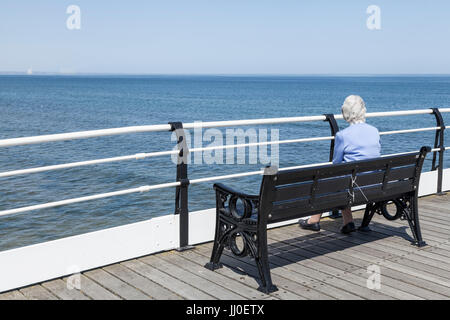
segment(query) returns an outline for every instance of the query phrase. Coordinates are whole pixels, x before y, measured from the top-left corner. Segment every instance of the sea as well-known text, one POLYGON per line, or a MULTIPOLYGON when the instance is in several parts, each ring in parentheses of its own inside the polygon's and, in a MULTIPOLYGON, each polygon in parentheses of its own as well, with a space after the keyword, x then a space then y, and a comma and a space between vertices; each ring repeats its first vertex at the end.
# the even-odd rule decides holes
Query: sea
MULTIPOLYGON (((170 75, 138 76, 90 75, 86 76, 14 75, 1 75, 0 80, 0 139, 12 138, 120 127, 159 124, 177 121, 190 122, 252 119, 320 115, 328 113, 339 114, 344 99, 351 94, 360 95, 365 100, 368 112, 408 110, 450 106, 450 76, 206 76, 170 75)), ((0 217, 0 251, 145 220, 158 216, 174 213, 174 187, 142 193, 137 193, 0 217)), ((137 187, 176 181, 176 166, 170 156, 162 156, 0 178, 0 210, 4 210, 137 187)), ((173 150, 175 143, 170 132, 130 134, 0 148, 0 172, 147 152, 173 150)), ((279 167, 285 167, 329 161, 330 141, 282 144, 278 149, 279 167)), ((265 130, 269 138, 276 135, 281 140, 330 136, 330 127, 325 121, 242 127, 243 130, 265 130)), ((248 149, 244 163, 205 163, 190 163, 189 178, 194 179, 258 170, 264 167, 265 163, 250 163, 248 149)), ((435 132, 424 132, 381 136, 382 153, 387 154, 418 150, 423 145, 433 146, 435 132)), ((366 121, 383 131, 437 126, 433 115, 370 118, 366 121)), ((189 186, 189 211, 212 208, 216 205, 212 181, 189 186)), ((258 193, 261 175, 219 181, 246 192, 258 193)), ((424 170, 430 170, 432 160, 429 155, 424 170)), ((214 142, 210 135, 203 146, 214 142)), ((445 166, 450 167, 450 157, 446 156, 445 166)), ((444 120, 450 124, 450 115, 444 114, 444 120)), ((340 129, 348 125, 339 119, 340 129)), ((221 132, 225 136, 227 128, 220 128, 221 132)), ((276 152, 269 147, 267 152, 276 152)))

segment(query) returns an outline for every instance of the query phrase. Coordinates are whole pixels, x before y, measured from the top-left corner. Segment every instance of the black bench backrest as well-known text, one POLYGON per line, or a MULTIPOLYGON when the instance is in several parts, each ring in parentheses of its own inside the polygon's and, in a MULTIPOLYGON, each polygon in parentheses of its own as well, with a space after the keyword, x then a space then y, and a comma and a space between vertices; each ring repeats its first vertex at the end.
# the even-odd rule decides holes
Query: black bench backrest
POLYGON ((272 223, 306 216, 327 211, 332 209, 392 199, 406 193, 417 192, 421 170, 426 153, 430 151, 430 147, 422 147, 420 152, 353 162, 282 171, 267 167, 261 187, 259 215, 265 223, 272 223))

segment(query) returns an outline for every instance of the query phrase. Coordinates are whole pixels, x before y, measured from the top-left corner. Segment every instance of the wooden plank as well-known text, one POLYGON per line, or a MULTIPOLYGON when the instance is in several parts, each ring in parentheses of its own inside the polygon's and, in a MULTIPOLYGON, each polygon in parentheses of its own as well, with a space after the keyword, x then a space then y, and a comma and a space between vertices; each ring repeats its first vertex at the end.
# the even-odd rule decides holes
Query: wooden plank
MULTIPOLYGON (((319 291, 323 294, 330 296, 335 299, 360 299, 362 298, 348 291, 339 289, 343 286, 345 287, 345 282, 341 283, 337 286, 332 286, 327 282, 315 279, 310 275, 312 270, 300 265, 291 267, 295 269, 306 269, 304 273, 294 272, 287 266, 293 264, 289 261, 272 255, 269 259, 271 268, 272 280, 279 288, 287 289, 299 294, 305 295, 309 293, 313 290, 319 291)), ((257 269, 254 262, 249 259, 240 259, 233 256, 229 252, 225 252, 221 260, 229 266, 240 267, 254 277, 258 277, 257 269)), ((320 272, 318 277, 322 279, 327 276, 320 272)))
POLYGON ((421 229, 422 228, 428 231, 437 232, 442 233, 444 236, 449 234, 450 226, 440 221, 431 221, 431 219, 424 218, 420 218, 421 229))
MULTIPOLYGON (((315 241, 319 238, 310 239, 299 242, 299 238, 292 240, 298 244, 298 246, 292 248, 291 243, 287 242, 285 238, 275 238, 275 234, 269 234, 270 239, 278 240, 278 243, 271 243, 269 247, 270 252, 275 249, 279 250, 279 254, 283 254, 283 246, 286 251, 295 251, 296 254, 302 257, 302 264, 314 268, 320 266, 323 271, 328 270, 332 274, 338 272, 348 272, 359 268, 360 267, 343 262, 331 258, 327 255, 328 251, 315 247, 315 241)), ((278 234, 277 236, 282 236, 282 234, 278 234)))
POLYGON ((373 255, 377 255, 378 257, 388 259, 393 258, 406 257, 414 261, 422 263, 426 265, 438 266, 445 269, 450 269, 447 263, 450 263, 450 258, 438 255, 433 253, 409 246, 410 251, 405 247, 398 245, 394 247, 387 246, 387 242, 392 242, 376 236, 378 233, 371 232, 369 233, 357 233, 349 237, 344 235, 342 236, 331 233, 328 236, 347 242, 356 244, 362 247, 364 252, 369 252, 373 255))
MULTIPOLYGON (((450 266, 446 264, 442 264, 442 261, 433 259, 433 255, 425 253, 422 255, 415 255, 412 253, 419 253, 423 251, 415 247, 409 246, 408 250, 401 250, 407 248, 405 247, 397 246, 396 249, 385 245, 392 241, 383 241, 381 245, 382 237, 376 237, 376 233, 361 233, 357 232, 350 237, 346 236, 341 236, 342 239, 350 243, 359 244, 368 250, 368 248, 372 248, 378 250, 373 253, 388 253, 389 256, 393 258, 404 258, 413 260, 416 263, 420 263, 434 267, 437 266, 445 270, 450 270, 450 266)), ((384 254, 383 256, 377 255, 380 257, 384 258, 384 254)))
POLYGON ((449 223, 450 221, 449 222, 450 211, 445 212, 438 208, 434 207, 430 205, 425 205, 421 204, 423 205, 419 205, 419 215, 420 219, 424 218, 433 219, 437 219, 442 222, 449 223))
POLYGON ((105 270, 121 280, 136 288, 144 293, 153 299, 162 300, 178 300, 182 299, 182 297, 171 291, 148 279, 136 273, 130 269, 120 264, 115 264, 104 268, 105 270))
POLYGON ((446 211, 446 212, 439 210, 439 211, 434 207, 430 206, 426 204, 419 204, 419 210, 418 208, 420 218, 435 219, 446 223, 450 223, 449 219, 448 219, 450 215, 450 210, 446 211))
POLYGON ((443 216, 447 214, 449 214, 448 201, 446 203, 442 203, 435 201, 430 202, 423 199, 419 199, 419 213, 420 215, 421 210, 426 209, 431 213, 434 215, 438 215, 443 216))
POLYGON ((299 248, 294 247, 287 244, 282 248, 273 249, 269 247, 270 259, 274 264, 285 267, 291 273, 299 273, 303 275, 307 275, 315 278, 314 284, 320 284, 320 286, 329 286, 326 292, 331 295, 336 295, 336 298, 342 299, 339 295, 345 295, 350 294, 355 295, 359 298, 352 298, 354 299, 369 298, 378 299, 382 299, 391 298, 384 295, 380 295, 376 293, 368 292, 353 284, 351 280, 347 281, 349 279, 338 279, 335 275, 347 273, 346 272, 337 268, 331 267, 325 263, 318 263, 314 261, 315 265, 311 266, 305 266, 305 264, 312 262, 307 257, 304 252, 300 252, 299 248))
POLYGON ((442 243, 432 249, 434 250, 432 251, 439 251, 439 254, 446 254, 444 255, 448 256, 450 252, 450 244, 446 243, 442 243))
MULTIPOLYGON (((360 266, 350 264, 350 263, 337 260, 331 257, 332 251, 321 248, 316 246, 317 242, 321 237, 318 237, 314 239, 309 239, 305 241, 299 242, 299 238, 286 238, 284 234, 271 234, 268 236, 272 239, 283 243, 285 249, 290 252, 294 252, 307 260, 302 261, 302 264, 307 265, 314 261, 322 264, 323 270, 328 270, 332 273, 340 271, 341 272, 348 272, 360 268, 360 266)), ((282 246, 280 250, 280 254, 283 254, 283 248, 282 246)), ((269 251, 272 250, 273 246, 269 246, 269 251)))
MULTIPOLYGON (((362 260, 357 257, 349 255, 344 255, 345 250, 340 249, 339 252, 331 252, 327 255, 337 260, 344 261, 355 264, 359 268, 350 272, 346 272, 336 275, 331 276, 344 279, 356 285, 354 292, 359 294, 369 299, 390 299, 394 298, 403 299, 420 299, 417 295, 406 293, 389 286, 384 286, 382 291, 376 291, 368 289, 366 285, 367 276, 360 276, 361 272, 356 272, 363 268, 366 270, 367 266, 367 262, 362 260)), ((324 248, 330 248, 330 243, 322 238, 316 242, 315 247, 320 247, 320 243, 324 248)), ((334 242, 330 250, 335 250, 334 242)), ((289 235, 288 233, 284 233, 285 235, 289 235)), ((368 258, 373 260, 373 257, 368 258)), ((293 246, 295 246, 294 242, 293 246)))
MULTIPOLYGON (((422 291, 420 292, 425 294, 425 296, 436 298, 441 298, 443 297, 435 294, 436 293, 430 292, 422 291)), ((401 287, 400 289, 404 289, 403 290, 411 293, 414 294, 413 287, 410 285, 406 284, 406 285, 401 287)), ((411 283, 417 282, 421 282, 421 279, 413 278, 415 277, 410 277, 409 279, 411 283)), ((286 228, 282 228, 282 232, 284 233, 286 229, 292 229, 292 227, 284 227, 286 228)), ((437 291, 438 292, 443 289, 445 289, 445 287, 440 286, 437 291)), ((398 287, 398 285, 402 282, 396 282, 394 281, 398 287)), ((428 287, 429 285, 433 286, 434 284, 432 283, 428 283, 428 287)), ((422 281, 423 283, 427 284, 427 282, 426 281, 422 281)), ((416 250, 418 249, 414 248, 412 249, 416 250)), ((397 272, 397 274, 402 274, 398 272, 397 272)), ((348 238, 352 238, 354 237, 350 237, 348 238)), ((420 291, 420 287, 418 290, 420 291)), ((437 286, 433 287, 436 288, 436 287, 437 286)))
MULTIPOLYGON (((421 282, 423 287, 428 287, 432 284, 433 284, 432 288, 426 288, 429 289, 433 290, 436 292, 442 292, 438 289, 437 291, 435 284, 422 279, 417 279, 416 277, 416 283, 417 281, 421 282)), ((425 252, 425 251, 427 247, 420 249, 411 247, 412 249, 410 250, 416 250, 419 252, 425 252)), ((443 286, 440 286, 440 290, 445 289, 449 289, 443 286)), ((396 265, 396 266, 401 273, 402 269, 397 267, 399 267, 399 265, 396 265)), ((386 245, 387 244, 392 245, 391 243, 385 242, 384 244, 386 245)), ((416 274, 412 271, 411 275, 415 275, 416 274)), ((405 245, 405 246, 407 245, 403 244, 401 245, 405 245)), ((436 279, 433 280, 436 281, 436 279)), ((449 291, 445 292, 448 293, 448 292, 449 291)), ((400 241, 399 243, 401 243, 400 241)), ((373 226, 372 227, 373 229, 373 226)))
MULTIPOLYGON (((298 279, 286 278, 279 274, 279 272, 272 272, 272 280, 274 284, 276 284, 279 290, 270 294, 282 300, 301 300, 310 299, 311 289, 301 284, 298 279)), ((220 260, 224 264, 224 268, 216 270, 216 272, 226 273, 230 276, 236 277, 242 275, 247 275, 250 277, 244 277, 247 281, 249 278, 248 284, 255 288, 259 287, 260 281, 258 271, 254 263, 249 263, 243 259, 237 259, 225 253, 220 260)), ((203 246, 195 250, 206 258, 208 257, 211 249, 206 246, 203 246)), ((330 299, 329 296, 312 292, 312 295, 322 297, 316 299, 330 299)))
POLYGON ((215 283, 175 265, 170 262, 170 257, 174 255, 174 252, 163 253, 163 254, 147 256, 139 259, 141 261, 152 266, 153 267, 169 274, 174 277, 191 285, 191 286, 203 291, 212 296, 218 299, 225 300, 244 300, 243 296, 239 295, 223 286, 218 285, 215 283), (166 258, 162 260, 161 255, 166 258))
MULTIPOLYGON (((438 234, 444 238, 445 239, 449 238, 448 237, 449 232, 450 228, 449 226, 442 223, 438 223, 430 221, 425 218, 420 217, 420 221, 421 229, 424 233, 430 232, 433 234, 438 234)), ((395 221, 391 221, 392 223, 404 225, 404 221, 397 220, 395 221)))
POLYGON ((448 279, 435 275, 428 274, 422 271, 420 271, 401 262, 390 261, 386 260, 387 261, 381 261, 378 263, 382 266, 390 268, 401 272, 406 273, 419 278, 450 288, 450 282, 448 279))
POLYGON ((442 203, 444 204, 449 202, 450 200, 449 194, 442 196, 433 195, 431 196, 422 197, 418 200, 425 203, 442 203))
MULTIPOLYGON (((415 250, 418 250, 416 247, 415 250)), ((353 238, 353 236, 351 237, 352 238, 353 238)), ((364 235, 363 233, 362 235, 364 235)), ((419 249, 419 251, 420 251, 420 250, 419 249)), ((441 288, 442 288, 442 287, 441 286, 441 288)), ((349 238, 350 238, 350 237, 349 237, 349 238)))
POLYGON ((412 250, 407 252, 407 248, 399 245, 397 250, 394 249, 385 245, 386 241, 371 245, 370 246, 385 250, 387 252, 391 252, 396 255, 396 257, 406 258, 411 260, 417 263, 421 263, 425 265, 434 266, 445 270, 450 271, 450 257, 447 257, 434 252, 432 251, 438 248, 431 247, 423 248, 424 249, 415 248, 411 246, 412 250), (384 245, 385 249, 380 247, 384 245))
MULTIPOLYGON (((420 201, 419 202, 419 213, 420 221, 433 227, 433 224, 438 227, 442 227, 444 229, 448 229, 450 223, 450 219, 448 219, 450 216, 450 210, 446 213, 442 212, 442 210, 436 212, 436 207, 431 206, 420 201), (436 225, 434 224, 438 222, 443 225, 436 225)), ((383 223, 383 221, 388 222, 388 220, 386 220, 381 216, 375 215, 373 220, 383 223)), ((397 220, 397 222, 405 224, 407 227, 406 221, 401 221, 397 220)), ((362 217, 362 212, 361 213, 361 219, 362 217)), ((355 211, 354 214, 355 216, 355 211)))
POLYGON ((448 204, 448 203, 450 200, 449 198, 443 199, 437 198, 435 198, 431 201, 427 199, 421 199, 418 201, 422 204, 434 207, 438 209, 437 211, 440 212, 446 213, 449 211, 448 204))
POLYGON ((194 263, 194 262, 186 258, 182 253, 178 254, 171 254, 169 260, 167 255, 161 255, 161 258, 166 259, 179 266, 197 275, 209 280, 238 294, 243 297, 254 300, 268 298, 268 295, 242 284, 234 279, 229 278, 216 272, 210 270, 204 267, 204 265, 194 263))
POLYGON ((436 216, 431 216, 425 215, 423 214, 424 210, 423 210, 419 213, 420 215, 420 222, 422 222, 423 221, 432 223, 436 225, 437 223, 437 227, 443 227, 443 229, 448 229, 450 226, 450 222, 448 218, 444 218, 436 216))
MULTIPOLYGON (((392 235, 400 236, 408 241, 412 241, 413 239, 412 234, 407 222, 401 225, 392 222, 385 219, 382 223, 375 221, 371 223, 370 227, 375 226, 383 229, 387 232, 392 235)), ((422 235, 424 239, 428 244, 433 245, 440 243, 446 240, 444 237, 428 232, 426 229, 422 229, 422 235)))
MULTIPOLYGON (((308 284, 308 286, 316 289, 320 288, 330 295, 338 299, 393 299, 389 296, 376 292, 371 292, 364 287, 360 286, 361 278, 356 280, 353 275, 346 272, 342 272, 335 275, 323 274, 321 280, 308 284), (339 275, 348 275, 339 279, 339 275), (350 294, 354 297, 349 297, 350 294)), ((284 267, 292 274, 300 273, 303 274, 311 274, 312 269, 306 268, 300 264, 294 262, 297 260, 293 258, 293 254, 289 254, 288 256, 282 255, 273 263, 277 263, 285 257, 287 261, 292 263, 284 267)), ((321 274, 321 268, 316 270, 321 274)))
MULTIPOLYGON (((419 286, 418 281, 414 281, 415 277, 409 277, 408 282, 403 273, 384 267, 380 267, 380 273, 381 287, 378 291, 394 296, 399 299, 405 299, 409 300, 414 299, 418 299, 417 296, 421 299, 434 300, 449 300, 448 296, 427 289, 419 286), (415 297, 417 298, 410 298, 415 297)), ((366 270, 361 269, 353 272, 356 274, 367 279, 368 274, 366 270)), ((365 283, 360 284, 364 285, 365 283)))
POLYGON ((439 284, 443 284, 444 286, 448 287, 448 282, 445 278, 438 276, 436 277, 430 276, 429 277, 427 272, 422 272, 408 266, 402 266, 401 264, 395 263, 393 262, 390 266, 389 263, 384 263, 387 261, 382 261, 381 265, 382 264, 389 267, 392 267, 397 270, 407 272, 408 270, 408 273, 414 276, 420 277, 426 280, 428 280, 439 284))
POLYGON ((444 242, 443 242, 439 244, 436 246, 434 247, 438 247, 442 249, 450 250, 450 242, 448 241, 444 242))
MULTIPOLYGON (((425 223, 420 222, 421 226, 421 230, 422 236, 426 241, 426 242, 432 240, 439 243, 444 241, 448 239, 448 232, 438 228, 428 225, 425 223)), ((412 234, 409 225, 405 224, 405 221, 391 221, 387 220, 383 223, 383 227, 402 228, 406 231, 408 235, 412 237, 412 234)))
POLYGON ((429 252, 437 256, 445 257, 446 258, 450 258, 450 251, 444 247, 442 246, 435 246, 431 247, 428 247, 421 251, 424 252, 429 252))
POLYGON ((190 285, 175 278, 139 260, 134 259, 128 261, 122 262, 122 266, 123 265, 144 277, 149 279, 154 282, 170 290, 187 299, 202 300, 212 300, 215 298, 202 291, 195 288, 190 285))
MULTIPOLYGON (((229 276, 237 277, 241 278, 243 275, 248 284, 255 288, 260 286, 261 282, 256 265, 247 263, 240 260, 236 260, 232 257, 224 255, 221 261, 224 265, 224 267, 215 271, 216 272, 223 272, 229 276)), ((286 300, 303 300, 308 299, 306 294, 302 294, 305 287, 292 281, 286 281, 286 279, 277 275, 271 279, 274 281, 279 280, 278 285, 279 290, 271 294, 279 299, 286 300)), ((209 258, 209 253, 211 248, 206 248, 206 251, 196 250, 204 256, 204 258, 209 258)), ((206 246, 198 249, 205 249, 206 246)))
MULTIPOLYGON (((386 259, 390 257, 390 255, 383 252, 376 252, 378 251, 371 252, 358 244, 353 242, 348 242, 340 241, 340 238, 336 237, 331 237, 329 232, 325 231, 321 231, 327 237, 322 237, 315 242, 304 247, 307 250, 315 250, 316 248, 323 249, 323 253, 337 260, 341 260, 349 264, 352 264, 361 268, 365 266, 367 262, 374 263, 381 259, 381 260, 386 259), (353 250, 359 254, 357 256, 347 257, 343 259, 339 256, 347 250, 353 250), (368 260, 362 261, 361 256, 368 260)), ((294 239, 289 239, 285 241, 292 243, 292 245, 297 246, 294 239)), ((285 234, 290 234, 289 231, 285 231, 285 234)))
MULTIPOLYGON (((224 267, 213 271, 215 273, 230 279, 230 281, 234 280, 251 289, 256 291, 261 294, 261 296, 266 298, 270 295, 267 295, 257 290, 259 286, 257 282, 254 277, 249 275, 240 269, 231 267, 224 265, 224 267)), ((203 245, 198 247, 194 250, 185 251, 181 253, 182 256, 192 262, 203 266, 209 261, 209 254, 200 254, 199 248, 205 246, 203 245)), ((274 297, 277 299, 283 298, 276 294, 277 293, 272 293, 270 296, 274 297)), ((298 297, 297 295, 294 297, 298 297)))
MULTIPOLYGON (((414 296, 429 299, 446 299, 447 297, 438 293, 439 292, 445 291, 450 295, 450 290, 447 288, 439 286, 435 286, 435 291, 432 291, 416 286, 418 283, 418 279, 414 277, 410 277, 409 281, 412 285, 403 281, 409 276, 403 276, 403 274, 395 271, 396 270, 386 270, 384 267, 382 271, 383 279, 383 283, 388 285, 390 287, 383 286, 383 290, 388 290, 385 292, 401 299, 411 299, 403 294, 402 291, 406 292, 414 296), (396 280, 399 276, 403 279, 402 281, 396 280), (389 287, 400 290, 393 291, 389 287)), ((343 259, 347 260, 349 256, 358 258, 366 262, 371 262, 372 258, 366 254, 366 249, 361 246, 355 247, 347 248, 339 252, 343 259)), ((366 270, 367 269, 354 271, 356 273, 361 274, 365 274, 366 270)), ((345 241, 337 238, 336 238, 336 245, 345 241)), ((322 241, 318 241, 318 246, 324 245, 322 241)), ((425 283, 426 287, 430 287, 429 283, 425 283)), ((345 236, 350 240, 354 237, 345 236)), ((375 254, 375 251, 371 252, 375 254)))
MULTIPOLYGON (((387 241, 382 241, 382 244, 385 248, 385 250, 390 250, 393 248, 402 248, 400 249, 406 251, 409 253, 414 253, 418 255, 422 255, 427 257, 431 254, 433 258, 438 261, 442 261, 446 262, 450 256, 450 252, 446 250, 441 249, 442 243, 436 243, 432 245, 428 242, 429 245, 425 247, 419 248, 410 245, 409 242, 405 242, 405 240, 394 236, 390 236, 387 241)), ((359 233, 360 237, 372 236, 376 236, 381 238, 383 237, 379 235, 389 234, 390 231, 375 225, 371 225, 372 232, 368 233, 359 233)), ((375 244, 382 240, 378 240, 371 243, 375 244)))
POLYGON ((385 246, 385 242, 391 241, 386 239, 386 237, 381 236, 377 237, 362 233, 357 232, 350 236, 324 231, 324 234, 338 241, 335 243, 351 249, 356 247, 360 251, 377 257, 381 259, 387 259, 408 254, 410 252, 401 250, 394 246, 388 247, 385 246))
MULTIPOLYGON (((81 274, 80 277, 80 287, 82 292, 86 295, 92 299, 97 300, 120 300, 120 297, 119 297, 92 280, 81 274)), ((66 277, 61 280, 66 281, 67 281, 67 277, 66 277)))
MULTIPOLYGON (((289 300, 315 299, 328 300, 333 298, 323 292, 316 289, 319 283, 314 283, 310 280, 308 285, 305 284, 305 276, 298 274, 294 274, 282 268, 276 269, 276 265, 271 264, 271 274, 273 283, 280 290, 272 294, 279 297, 280 299, 289 300)), ((258 271, 256 265, 247 259, 239 259, 226 253, 225 253, 222 258, 223 263, 229 267, 233 266, 255 278, 257 278, 260 282, 258 271)), ((345 299, 346 295, 341 297, 345 299)))
MULTIPOLYGON (((401 235, 406 233, 410 236, 412 235, 409 226, 408 222, 405 220, 397 220, 393 221, 388 220, 381 216, 375 216, 371 224, 379 225, 380 227, 384 227, 389 229, 396 233, 396 234, 401 235)), ((435 234, 428 229, 434 227, 426 223, 422 227, 422 222, 420 219, 421 225, 421 230, 423 235, 428 233, 429 238, 427 239, 437 242, 441 242, 446 236, 441 234, 445 229, 437 230, 439 234, 435 234)))
POLYGON ((277 297, 271 296, 269 296, 265 298, 260 299, 263 300, 280 300, 276 298, 277 297))
POLYGON ((148 300, 151 298, 139 290, 131 286, 107 272, 103 269, 96 269, 84 273, 85 276, 98 283, 102 286, 124 299, 131 300, 148 300))
POLYGON ((76 288, 69 289, 66 282, 60 279, 55 280, 42 283, 43 288, 44 287, 60 299, 69 300, 89 300, 90 298, 88 297, 79 290, 76 288))
POLYGON ((442 205, 438 203, 427 203, 419 202, 419 216, 433 217, 438 218, 444 220, 448 217, 450 213, 450 209, 448 207, 448 202, 446 205, 442 205))
POLYGON ((34 285, 32 286, 20 289, 20 291, 27 299, 34 300, 58 300, 58 298, 49 291, 40 285, 34 285))
POLYGON ((0 294, 0 300, 27 300, 27 299, 19 290, 15 290, 13 291, 12 291, 0 294))
MULTIPOLYGON (((392 247, 401 247, 407 250, 425 250, 430 246, 434 246, 442 243, 442 239, 438 242, 429 239, 425 239, 428 245, 429 246, 419 248, 411 245, 412 237, 406 233, 401 231, 399 232, 395 229, 394 229, 389 226, 383 225, 379 223, 375 223, 370 226, 373 234, 377 234, 384 239, 389 239, 389 241, 384 241, 383 243, 392 247)), ((365 233, 360 233, 362 237, 365 233)))

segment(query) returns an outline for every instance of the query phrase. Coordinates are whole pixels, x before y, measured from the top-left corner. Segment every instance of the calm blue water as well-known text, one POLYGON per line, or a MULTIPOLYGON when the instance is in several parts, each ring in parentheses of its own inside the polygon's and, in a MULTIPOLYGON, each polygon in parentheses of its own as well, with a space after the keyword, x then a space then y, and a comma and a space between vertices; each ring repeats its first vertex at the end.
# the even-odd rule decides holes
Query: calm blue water
MULTIPOLYGON (((369 112, 437 107, 450 107, 450 77, 249 77, 175 76, 121 77, 0 76, 0 139, 47 134, 117 127, 166 123, 170 121, 224 120, 315 115, 326 113, 339 113, 341 104, 348 94, 359 94, 365 99, 369 112)), ((61 207, 36 211, 0 218, 0 250, 17 247, 143 220, 156 216, 173 213, 174 189, 165 189, 147 193, 123 196, 61 207)), ((167 157, 122 162, 5 178, 0 178, 0 210, 171 181, 175 180, 175 165, 167 157)), ((62 163, 172 149, 173 145, 169 133, 145 133, 4 148, 0 149, 0 172, 62 163)), ((329 141, 280 146, 280 167, 328 161, 329 141)), ((383 154, 419 149, 420 145, 433 145, 433 132, 382 137, 383 154)), ((435 126, 433 115, 373 119, 367 121, 382 130, 435 126)), ((330 135, 327 123, 304 123, 277 126, 281 139, 330 135)), ((262 165, 197 165, 190 167, 190 178, 194 178, 254 170, 262 165)), ((190 187, 190 210, 206 209, 215 206, 211 182, 190 187)), ((250 177, 226 182, 232 185, 256 193, 261 177, 250 177)))

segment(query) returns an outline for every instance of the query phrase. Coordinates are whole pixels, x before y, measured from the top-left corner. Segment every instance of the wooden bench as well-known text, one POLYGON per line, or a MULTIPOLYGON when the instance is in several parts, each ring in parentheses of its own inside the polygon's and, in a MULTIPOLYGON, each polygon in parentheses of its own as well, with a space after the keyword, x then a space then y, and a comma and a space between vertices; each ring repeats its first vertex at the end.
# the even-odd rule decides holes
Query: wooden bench
POLYGON ((431 148, 422 146, 420 152, 353 162, 290 170, 280 171, 273 167, 265 168, 259 195, 249 195, 232 189, 220 184, 215 184, 216 200, 216 225, 215 238, 210 262, 204 266, 212 271, 221 267, 220 258, 225 247, 236 256, 243 257, 249 255, 255 259, 261 280, 260 292, 270 293, 278 289, 272 284, 268 259, 267 236, 267 224, 275 223, 308 216, 350 206, 366 205, 365 213, 359 231, 370 231, 369 224, 375 212, 382 214, 387 202, 394 202, 400 212, 393 217, 407 219, 414 238, 414 244, 421 246, 425 245, 421 235, 418 213, 418 189, 420 176, 424 160, 431 148), (235 241, 240 238, 240 247, 235 241))

